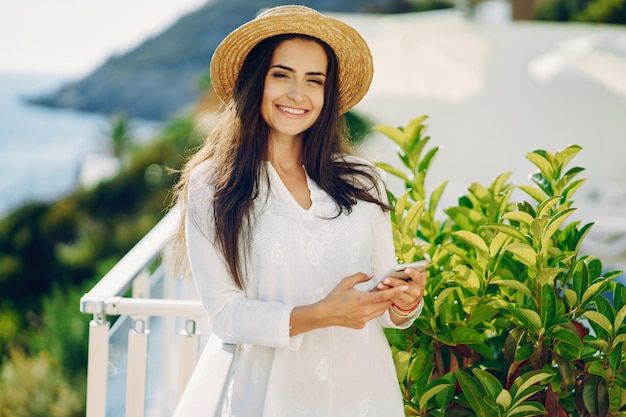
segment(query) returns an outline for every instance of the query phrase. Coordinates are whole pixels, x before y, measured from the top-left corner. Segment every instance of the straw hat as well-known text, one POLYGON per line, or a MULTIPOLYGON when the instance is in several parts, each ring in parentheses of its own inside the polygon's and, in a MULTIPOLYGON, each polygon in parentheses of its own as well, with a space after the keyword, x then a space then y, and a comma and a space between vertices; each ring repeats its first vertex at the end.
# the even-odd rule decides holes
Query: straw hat
POLYGON ((370 51, 365 41, 354 28, 338 20, 321 14, 314 10, 304 6, 289 5, 268 9, 252 20, 239 27, 229 34, 216 49, 211 61, 211 79, 214 90, 224 102, 232 97, 234 87, 245 58, 256 44, 267 38, 283 34, 302 34, 317 38, 328 44, 335 52, 339 65, 339 108, 341 114, 347 112, 363 98, 370 86, 373 74, 373 63, 370 51))

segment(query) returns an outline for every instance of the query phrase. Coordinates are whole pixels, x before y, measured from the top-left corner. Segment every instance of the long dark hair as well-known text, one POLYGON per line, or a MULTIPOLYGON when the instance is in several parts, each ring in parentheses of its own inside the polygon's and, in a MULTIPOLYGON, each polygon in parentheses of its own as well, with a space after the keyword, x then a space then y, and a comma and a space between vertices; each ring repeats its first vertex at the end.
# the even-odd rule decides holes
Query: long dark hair
POLYGON ((344 118, 339 114, 339 98, 338 61, 332 48, 318 39, 304 35, 286 34, 265 39, 255 46, 245 59, 234 90, 232 102, 228 104, 221 122, 212 132, 204 146, 186 165, 179 188, 179 200, 184 202, 190 173, 197 165, 208 159, 212 160, 212 176, 206 180, 214 187, 213 212, 215 232, 215 245, 220 251, 235 284, 242 290, 245 286, 243 262, 253 228, 252 205, 258 196, 260 176, 268 174, 262 169, 262 162, 267 159, 269 136, 269 129, 262 118, 260 110, 264 84, 274 50, 282 42, 289 39, 298 38, 315 41, 322 46, 327 56, 328 62, 324 93, 324 104, 317 120, 303 135, 303 160, 307 173, 318 186, 330 195, 337 205, 337 216, 351 212, 353 206, 360 200, 377 204, 384 210, 391 208, 384 201, 378 173, 370 164, 356 162, 355 158, 345 158, 353 152, 347 141, 344 118))

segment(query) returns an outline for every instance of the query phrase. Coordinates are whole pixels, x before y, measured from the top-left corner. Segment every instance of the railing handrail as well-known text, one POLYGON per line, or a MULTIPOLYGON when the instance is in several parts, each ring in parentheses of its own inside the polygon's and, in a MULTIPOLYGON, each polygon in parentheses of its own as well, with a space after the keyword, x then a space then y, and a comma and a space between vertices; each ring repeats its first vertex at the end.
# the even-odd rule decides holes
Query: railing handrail
POLYGON ((190 319, 204 316, 205 314, 201 301, 197 300, 186 300, 156 299, 150 298, 146 299, 128 298, 116 296, 108 298, 105 302, 104 307, 104 314, 113 315, 146 316, 158 315, 160 317, 180 317, 190 319))
POLYGON ((162 220, 135 245, 100 281, 87 293, 80 300, 80 311, 87 314, 106 314, 107 298, 123 295, 131 286, 134 278, 160 254, 161 250, 171 239, 179 221, 180 212, 178 207, 174 206, 162 220))

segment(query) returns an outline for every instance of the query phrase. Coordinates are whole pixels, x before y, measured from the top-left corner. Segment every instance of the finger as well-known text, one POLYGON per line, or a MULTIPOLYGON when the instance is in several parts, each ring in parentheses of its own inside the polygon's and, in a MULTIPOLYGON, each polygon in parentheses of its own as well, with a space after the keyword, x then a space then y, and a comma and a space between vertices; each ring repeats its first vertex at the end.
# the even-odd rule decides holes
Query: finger
POLYGON ((350 276, 346 277, 341 281, 340 285, 345 288, 352 288, 359 283, 368 281, 374 276, 371 274, 357 273, 350 276))
POLYGON ((391 287, 374 292, 371 293, 374 298, 373 299, 374 302, 382 302, 387 301, 393 298, 399 297, 402 294, 409 289, 409 287, 406 282, 402 281, 404 285, 400 285, 393 287, 391 287))
POLYGON ((390 277, 386 277, 381 283, 384 287, 378 286, 379 290, 382 289, 397 287, 399 286, 406 285, 412 286, 415 285, 411 280, 406 281, 408 280, 398 278, 390 277))
POLYGON ((426 282, 426 272, 424 271, 420 271, 412 268, 408 268, 403 271, 411 278, 411 279, 414 283, 415 282, 419 284, 425 284, 426 282))

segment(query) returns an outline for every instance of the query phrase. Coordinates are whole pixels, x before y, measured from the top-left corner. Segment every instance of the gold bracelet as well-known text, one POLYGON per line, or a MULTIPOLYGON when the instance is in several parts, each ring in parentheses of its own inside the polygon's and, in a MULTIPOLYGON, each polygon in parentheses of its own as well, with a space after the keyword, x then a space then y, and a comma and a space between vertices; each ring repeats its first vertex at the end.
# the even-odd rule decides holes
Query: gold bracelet
POLYGON ((418 303, 415 307, 407 312, 403 312, 398 309, 399 308, 394 305, 390 306, 391 310, 397 317, 406 319, 407 318, 414 316, 418 311, 423 299, 418 302, 418 303))

